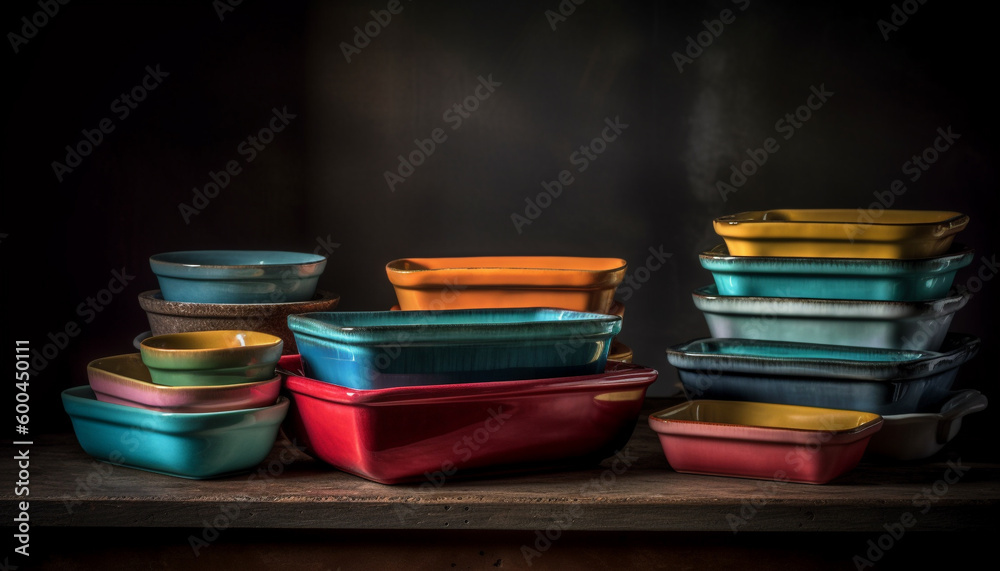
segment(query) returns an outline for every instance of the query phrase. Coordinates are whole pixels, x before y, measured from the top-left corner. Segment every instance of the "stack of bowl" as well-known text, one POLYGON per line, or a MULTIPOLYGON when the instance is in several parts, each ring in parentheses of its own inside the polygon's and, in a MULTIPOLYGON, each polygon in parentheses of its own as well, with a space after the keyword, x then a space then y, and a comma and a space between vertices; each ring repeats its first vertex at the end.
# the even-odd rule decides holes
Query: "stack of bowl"
POLYGON ((328 291, 317 291, 318 280, 328 261, 323 255, 292 252, 241 250, 199 250, 162 253, 150 256, 150 265, 159 282, 160 289, 141 293, 138 302, 147 315, 152 335, 197 331, 224 330, 243 330, 258 331, 278 336, 283 340, 285 354, 296 353, 295 339, 287 327, 288 315, 334 310, 340 297, 328 291))
POLYGON ((289 407, 288 399, 279 395, 281 378, 274 369, 282 353, 283 340, 267 333, 233 330, 183 333, 149 337, 141 343, 141 352, 98 359, 87 365, 89 385, 68 389, 62 393, 63 406, 70 417, 79 443, 87 453, 105 462, 174 476, 197 479, 218 477, 245 471, 260 463, 269 453, 289 407))
POLYGON ((629 441, 647 388, 657 378, 657 371, 622 361, 608 361, 613 339, 621 330, 622 316, 612 310, 614 291, 624 277, 624 259, 533 257, 408 259, 390 262, 386 269, 399 300, 398 311, 308 313, 287 318, 301 355, 283 357, 279 367, 286 370, 285 386, 293 403, 286 428, 312 455, 346 472, 386 484, 429 479, 436 484, 460 472, 462 477, 589 464, 609 456, 629 441))
MULTIPOLYGON (((878 219, 858 218, 858 210, 774 210, 725 216, 714 220, 715 230, 726 242, 699 256, 702 266, 712 272, 715 284, 694 291, 694 303, 704 314, 712 337, 677 345, 667 351, 668 361, 676 367, 688 398, 742 402, 723 406, 774 426, 807 413, 802 410, 776 410, 773 405, 849 411, 880 416, 881 429, 869 430, 870 444, 860 452, 903 460, 924 458, 938 452, 957 432, 963 415, 985 408, 987 400, 977 391, 950 392, 960 366, 977 354, 979 338, 948 331, 953 316, 969 300, 966 294, 951 289, 957 271, 972 262, 972 250, 953 243, 954 236, 968 224, 968 217, 954 212, 885 210, 878 219)), ((649 421, 662 436, 672 415, 649 421)), ((838 472, 852 467, 849 461, 838 472)))

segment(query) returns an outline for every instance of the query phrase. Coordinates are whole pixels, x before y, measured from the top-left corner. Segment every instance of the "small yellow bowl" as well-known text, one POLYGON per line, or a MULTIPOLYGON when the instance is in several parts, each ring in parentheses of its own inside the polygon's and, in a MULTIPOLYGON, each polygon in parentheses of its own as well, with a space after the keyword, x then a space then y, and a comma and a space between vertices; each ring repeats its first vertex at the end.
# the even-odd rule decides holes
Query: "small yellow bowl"
POLYGON ((210 386, 263 381, 274 377, 276 364, 282 353, 283 341, 279 337, 261 332, 236 330, 220 330, 169 334, 151 337, 141 341, 140 350, 142 360, 149 370, 153 383, 175 386, 210 386))

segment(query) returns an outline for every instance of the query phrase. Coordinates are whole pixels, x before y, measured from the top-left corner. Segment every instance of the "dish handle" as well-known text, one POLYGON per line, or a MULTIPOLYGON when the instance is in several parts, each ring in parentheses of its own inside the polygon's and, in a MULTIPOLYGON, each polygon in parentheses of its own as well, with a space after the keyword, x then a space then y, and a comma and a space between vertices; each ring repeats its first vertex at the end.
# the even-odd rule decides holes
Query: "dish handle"
POLYGON ((938 424, 936 438, 938 444, 947 444, 953 436, 952 431, 952 427, 955 422, 960 420, 966 415, 983 410, 987 407, 988 401, 986 397, 978 391, 974 390, 967 390, 962 392, 954 398, 948 403, 949 407, 947 411, 943 412, 941 420, 938 424))

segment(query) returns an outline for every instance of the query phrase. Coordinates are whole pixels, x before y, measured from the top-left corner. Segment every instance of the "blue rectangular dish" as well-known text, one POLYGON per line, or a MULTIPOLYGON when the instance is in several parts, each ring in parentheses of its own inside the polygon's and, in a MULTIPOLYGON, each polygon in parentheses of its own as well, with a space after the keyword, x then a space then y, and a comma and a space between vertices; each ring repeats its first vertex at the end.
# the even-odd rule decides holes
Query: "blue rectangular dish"
POLYGON ((938 406, 951 389, 960 366, 975 356, 980 346, 979 337, 951 332, 944 341, 941 352, 900 350, 740 339, 701 339, 675 346, 667 350, 667 361, 676 368, 686 394, 690 398, 762 402, 865 411, 885 415, 919 413, 938 406))
POLYGON ((970 293, 953 294, 936 300, 902 302, 886 301, 719 295, 716 285, 712 284, 693 291, 694 304, 704 315, 712 337, 755 339, 881 348, 936 351, 941 346, 955 313, 967 303, 970 293))
POLYGON ((273 406, 216 412, 194 413, 163 412, 99 401, 90 386, 79 386, 64 390, 61 396, 65 411, 70 417, 78 442, 87 454, 107 463, 188 479, 216 478, 248 471, 266 458, 274 445, 279 428, 289 408, 289 399, 281 396, 273 406))
POLYGON ((723 243, 710 250, 700 254, 699 259, 702 267, 712 272, 719 294, 730 296, 751 296, 861 300, 906 301, 930 300, 946 297, 957 272, 971 263, 975 252, 969 248, 956 246, 946 255, 921 259, 826 258, 733 256, 723 243))
POLYGON ((620 316, 543 308, 511 308, 432 311, 326 312, 289 315, 288 323, 300 352, 307 377, 355 389, 378 389, 394 387, 524 379, 596 374, 604 371, 612 338, 621 331, 620 316))

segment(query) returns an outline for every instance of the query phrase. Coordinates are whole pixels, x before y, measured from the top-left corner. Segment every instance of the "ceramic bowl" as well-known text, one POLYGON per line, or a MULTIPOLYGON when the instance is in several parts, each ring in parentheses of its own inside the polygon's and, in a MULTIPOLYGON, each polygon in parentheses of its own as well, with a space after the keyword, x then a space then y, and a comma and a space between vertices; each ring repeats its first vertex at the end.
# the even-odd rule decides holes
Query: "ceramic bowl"
POLYGON ((860 461, 871 438, 882 426, 882 417, 872 413, 844 410, 763 403, 709 400, 693 400, 650 415, 648 424, 658 435, 668 463, 676 472, 819 484, 826 483, 854 468, 860 461))
POLYGON ((731 254, 737 256, 868 258, 924 258, 942 255, 948 250, 956 234, 967 226, 970 217, 956 212, 912 210, 884 210, 877 214, 869 214, 859 209, 786 209, 782 210, 754 211, 724 216, 714 220, 714 229, 725 241, 731 254))
POLYGON ((400 386, 523 379, 595 374, 604 370, 612 338, 620 331, 622 318, 610 315, 541 308, 512 308, 430 311, 328 312, 289 316, 289 327, 295 335, 308 377, 356 389, 373 389, 400 386))
POLYGON ((281 338, 269 334, 252 331, 234 330, 221 330, 170 334, 149 337, 140 343, 140 354, 143 362, 149 370, 152 381, 157 384, 175 386, 201 386, 234 384, 269 380, 275 376, 274 368, 283 351, 281 338))
POLYGON ((287 435, 305 446, 307 453, 344 471, 384 484, 423 481, 439 482, 459 478, 594 464, 624 448, 634 430, 647 388, 657 379, 656 370, 623 363, 610 363, 607 371, 593 375, 496 382, 459 383, 447 385, 358 390, 303 377, 300 360, 294 356, 284 356, 278 368, 290 371, 284 382, 293 404, 284 427, 287 435))
POLYGON ((490 308, 549 307, 596 313, 609 313, 616 289, 624 279, 627 263, 622 258, 523 256, 499 256, 493 257, 435 258, 411 258, 395 260, 387 264, 386 271, 402 310, 470 309, 490 308))
POLYGON ((86 453, 100 460, 122 466, 173 476, 194 479, 215 478, 248 471, 266 458, 273 446, 281 423, 290 405, 286 397, 279 397, 278 403, 267 407, 208 413, 168 413, 98 401, 89 386, 79 386, 62 391, 63 407, 70 417, 78 441, 86 453))
POLYGON ((214 412, 264 407, 275 404, 280 388, 280 375, 268 380, 249 383, 213 386, 168 386, 153 383, 150 374, 139 353, 133 353, 98 359, 88 363, 87 370, 90 386, 100 401, 164 412, 188 413, 195 412, 214 412))
POLYGON ((940 352, 887 349, 739 339, 701 339, 675 346, 667 350, 667 361, 676 368, 686 395, 690 398, 748 401, 866 411, 882 415, 922 412, 940 404, 942 398, 949 393, 961 365, 975 356, 980 346, 979 337, 949 332, 940 352))
POLYGON ((283 303, 309 301, 314 295, 319 277, 325 268, 328 259, 321 255, 290 252, 247 250, 198 250, 162 253, 151 256, 149 260, 152 271, 157 277, 163 298, 168 301, 195 303, 238 304, 283 303))
POLYGON ((820 258, 737 256, 730 255, 725 245, 720 245, 699 255, 701 266, 711 272, 720 295, 863 300, 904 301, 932 300, 947 296, 957 271, 971 264, 974 254, 972 248, 955 247, 947 254, 930 258, 904 260, 859 258, 820 258))
POLYGON ((339 304, 340 296, 332 292, 318 291, 310 301, 280 303, 240 304, 190 303, 164 300, 159 290, 151 290, 139 294, 139 304, 146 313, 152 335, 160 335, 196 331, 225 330, 241 330, 258 331, 282 338, 284 354, 297 354, 294 337, 287 326, 287 315, 313 312, 332 311, 339 304))
POLYGON ((969 293, 951 295, 937 300, 906 302, 859 300, 833 300, 808 298, 734 296, 719 296, 716 286, 712 284, 693 291, 694 304, 704 315, 712 337, 757 339, 883 348, 937 351, 940 346, 955 314, 969 299, 969 293))
POLYGON ((969 389, 955 393, 933 412, 892 415, 883 416, 884 423, 882 428, 872 439, 866 452, 871 456, 903 461, 923 459, 932 456, 938 452, 957 435, 961 427, 963 416, 986 409, 988 403, 987 398, 978 391, 969 389))
POLYGON ((613 361, 627 363, 633 363, 633 352, 631 348, 617 340, 613 340, 609 352, 608 361, 613 361))

